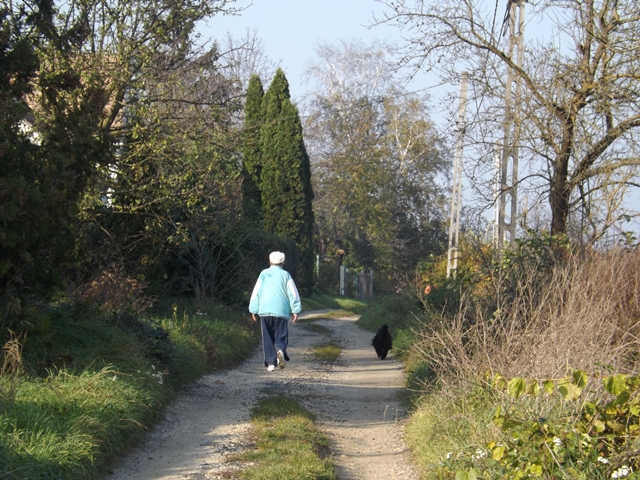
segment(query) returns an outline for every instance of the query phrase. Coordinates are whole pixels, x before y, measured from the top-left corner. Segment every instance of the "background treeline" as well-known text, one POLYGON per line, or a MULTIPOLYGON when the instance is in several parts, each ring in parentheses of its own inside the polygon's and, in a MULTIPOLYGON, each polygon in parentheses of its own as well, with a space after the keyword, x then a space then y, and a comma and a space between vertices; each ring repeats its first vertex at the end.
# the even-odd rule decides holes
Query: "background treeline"
POLYGON ((427 99, 402 90, 382 45, 343 44, 338 47, 321 47, 309 75, 317 80, 316 93, 304 104, 306 139, 297 106, 292 102, 284 72, 265 62, 255 37, 205 47, 197 42, 196 25, 212 15, 234 11, 227 1, 126 2, 122 0, 61 5, 53 1, 12 2, 2 8, 2 92, 2 162, 0 180, 0 289, 5 327, 28 320, 28 304, 62 296, 106 300, 112 285, 136 285, 132 290, 151 299, 176 295, 241 304, 271 250, 278 249, 287 253, 287 266, 305 296, 317 289, 335 288, 338 265, 375 270, 380 289, 411 272, 420 258, 443 250, 443 230, 445 148, 427 114, 427 99), (265 93, 261 81, 271 79, 265 93), (339 79, 342 90, 331 87, 339 79), (323 262, 318 273, 317 254, 323 262), (317 277, 329 279, 318 285, 317 277))
MULTIPOLYGON (((195 22, 226 8, 225 2, 174 2, 142 3, 112 2, 108 9, 99 2, 60 7, 51 2, 20 2, 2 10, 3 94, 1 205, 2 222, 0 280, 7 324, 22 318, 27 302, 61 294, 82 296, 100 284, 107 289, 107 277, 116 275, 120 283, 137 283, 148 296, 178 295, 238 302, 273 248, 287 251, 295 274, 298 257, 308 259, 313 255, 310 234, 313 225, 309 166, 293 170, 295 188, 272 181, 272 203, 301 198, 306 210, 300 219, 297 211, 280 212, 281 226, 264 225, 245 215, 242 208, 242 174, 244 83, 224 69, 217 45, 208 50, 196 46, 193 39, 195 22), (303 223, 307 237, 294 234, 288 223, 303 223)), ((295 155, 279 145, 271 155, 271 177, 280 179, 279 171, 288 171, 295 155)), ((289 97, 282 73, 273 84, 282 90, 274 99, 269 121, 278 125, 281 102, 289 97)), ((282 132, 283 136, 297 135, 298 147, 304 149, 299 119, 296 133, 282 132)), ((310 290, 309 278, 302 285, 310 290)))

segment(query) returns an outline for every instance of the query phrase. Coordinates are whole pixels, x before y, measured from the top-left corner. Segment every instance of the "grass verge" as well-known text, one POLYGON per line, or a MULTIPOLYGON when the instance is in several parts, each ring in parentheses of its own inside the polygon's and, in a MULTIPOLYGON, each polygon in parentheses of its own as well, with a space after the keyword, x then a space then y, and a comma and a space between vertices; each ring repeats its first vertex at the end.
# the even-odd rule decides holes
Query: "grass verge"
POLYGON ((334 343, 330 342, 323 344, 314 346, 312 350, 313 356, 318 360, 325 362, 329 362, 337 360, 342 352, 342 348, 334 343))
POLYGON ((315 294, 308 298, 301 298, 303 311, 317 310, 322 309, 333 309, 344 310, 350 315, 358 315, 364 312, 368 308, 370 301, 351 298, 349 297, 315 294))
POLYGON ((281 394, 268 396, 258 401, 252 412, 253 434, 256 440, 256 449, 241 455, 241 459, 254 462, 255 466, 243 472, 243 478, 254 480, 292 480, 307 479, 330 480, 336 479, 335 467, 328 455, 329 442, 327 437, 315 428, 315 415, 299 405, 296 401, 281 394))
POLYGON ((452 472, 448 466, 463 456, 470 461, 479 460, 485 456, 485 446, 492 440, 499 436, 499 429, 492 422, 492 410, 489 406, 494 404, 489 392, 479 388, 434 390, 421 396, 416 402, 405 432, 405 438, 413 453, 413 457, 419 468, 426 478, 451 478, 443 475, 443 470, 452 472))
POLYGON ((639 342, 640 255, 638 251, 568 252, 545 272, 537 257, 528 254, 505 270, 508 281, 500 291, 461 296, 460 310, 437 317, 425 313, 416 335, 413 352, 437 372, 437 383, 424 385, 406 430, 406 439, 425 478, 452 479, 566 479, 601 480, 613 478, 640 479, 640 431, 638 424, 640 397, 640 378, 637 374, 639 342))
POLYGON ((33 316, 30 329, 5 340, 3 373, 0 377, 0 478, 38 480, 57 479, 99 478, 111 462, 128 449, 155 420, 162 409, 182 385, 213 369, 229 366, 251 354, 259 338, 256 326, 242 313, 212 303, 198 310, 185 303, 141 319, 129 314, 107 315, 62 304, 44 309, 33 316))

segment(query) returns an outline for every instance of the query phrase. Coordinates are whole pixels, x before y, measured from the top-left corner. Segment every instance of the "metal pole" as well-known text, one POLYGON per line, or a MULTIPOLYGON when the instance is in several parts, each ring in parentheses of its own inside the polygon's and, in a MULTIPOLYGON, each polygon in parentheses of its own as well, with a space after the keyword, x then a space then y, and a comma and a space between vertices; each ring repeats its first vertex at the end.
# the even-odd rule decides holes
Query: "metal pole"
POLYGON ((468 77, 467 72, 462 72, 461 79, 461 88, 457 119, 457 134, 456 147, 454 159, 452 186, 451 209, 449 236, 449 241, 447 271, 447 279, 453 273, 454 278, 457 268, 459 229, 461 201, 462 162, 463 158, 466 106, 468 77))
MULTIPOLYGON (((501 179, 498 236, 498 245, 502 245, 506 242, 505 233, 509 232, 509 244, 514 245, 516 237, 517 192, 518 172, 520 126, 521 78, 513 69, 509 67, 508 72, 505 96, 505 106, 504 137, 501 164, 501 179), (509 215, 506 211, 509 203, 509 215)), ((509 58, 516 63, 518 68, 522 68, 523 50, 524 20, 525 16, 524 8, 525 0, 509 0, 509 29, 510 33, 509 46, 509 58)))
POLYGON ((493 220, 492 243, 493 247, 497 248, 499 244, 499 225, 501 198, 500 190, 501 184, 501 179, 500 175, 501 169, 501 162, 500 149, 498 145, 496 145, 494 151, 494 168, 493 191, 494 204, 493 215, 493 220))

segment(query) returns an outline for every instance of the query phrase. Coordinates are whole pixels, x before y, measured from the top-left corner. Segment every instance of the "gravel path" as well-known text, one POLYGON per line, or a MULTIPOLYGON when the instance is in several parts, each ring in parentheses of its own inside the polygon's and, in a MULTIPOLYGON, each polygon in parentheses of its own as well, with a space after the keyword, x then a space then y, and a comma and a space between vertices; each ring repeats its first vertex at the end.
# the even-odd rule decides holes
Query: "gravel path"
POLYGON ((330 437, 332 458, 336 461, 338 478, 342 480, 419 479, 418 475, 410 464, 409 455, 402 441, 403 425, 407 414, 396 397, 403 384, 402 365, 390 355, 386 361, 379 361, 370 343, 373 334, 354 325, 357 317, 334 319, 320 318, 326 311, 304 313, 300 322, 290 325, 289 352, 291 359, 284 370, 269 372, 262 366, 263 358, 261 349, 239 367, 207 375, 188 387, 168 409, 164 418, 147 436, 141 445, 128 454, 104 480, 159 479, 170 480, 185 479, 200 480, 236 478, 235 472, 248 466, 227 459, 249 447, 249 410, 258 398, 268 390, 279 390, 291 396, 318 416, 317 425, 330 437), (323 364, 311 356, 311 347, 329 341, 337 343, 344 349, 337 362, 323 364), (331 333, 316 333, 307 326, 312 322, 329 329, 331 333))

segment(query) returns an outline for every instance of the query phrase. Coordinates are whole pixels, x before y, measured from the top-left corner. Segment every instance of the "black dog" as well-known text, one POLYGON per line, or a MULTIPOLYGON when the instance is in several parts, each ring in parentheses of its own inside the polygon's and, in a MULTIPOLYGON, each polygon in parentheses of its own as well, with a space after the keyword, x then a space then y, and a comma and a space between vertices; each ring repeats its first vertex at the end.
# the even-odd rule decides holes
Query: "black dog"
POLYGON ((392 349, 392 338, 389 332, 388 327, 385 323, 383 326, 379 328, 376 334, 372 339, 371 343, 375 350, 379 359, 384 360, 387 356, 389 350, 392 349))

